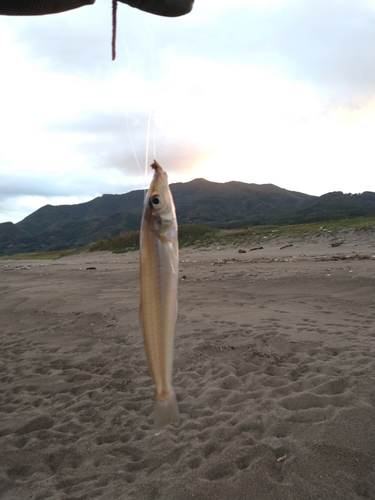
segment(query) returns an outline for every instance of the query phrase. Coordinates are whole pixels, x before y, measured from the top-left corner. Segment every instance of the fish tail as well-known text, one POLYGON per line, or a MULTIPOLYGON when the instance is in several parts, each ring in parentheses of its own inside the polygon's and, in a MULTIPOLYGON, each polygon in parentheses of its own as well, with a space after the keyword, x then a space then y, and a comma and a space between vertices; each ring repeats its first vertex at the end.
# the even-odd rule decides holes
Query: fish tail
POLYGON ((168 424, 172 424, 176 426, 180 425, 180 418, 178 406, 175 394, 172 388, 171 394, 167 398, 161 399, 156 399, 154 414, 154 427, 156 435, 158 435, 163 427, 168 424))

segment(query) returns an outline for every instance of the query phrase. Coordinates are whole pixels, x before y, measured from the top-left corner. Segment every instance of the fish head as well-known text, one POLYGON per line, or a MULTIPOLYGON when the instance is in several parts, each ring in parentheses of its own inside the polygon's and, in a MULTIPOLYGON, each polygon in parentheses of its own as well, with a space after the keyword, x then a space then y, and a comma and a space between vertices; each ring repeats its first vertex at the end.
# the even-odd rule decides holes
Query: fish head
POLYGON ((149 223, 150 229, 161 235, 167 236, 170 233, 177 232, 177 225, 174 202, 169 188, 167 175, 156 161, 151 165, 154 170, 154 176, 147 195, 144 218, 149 223))

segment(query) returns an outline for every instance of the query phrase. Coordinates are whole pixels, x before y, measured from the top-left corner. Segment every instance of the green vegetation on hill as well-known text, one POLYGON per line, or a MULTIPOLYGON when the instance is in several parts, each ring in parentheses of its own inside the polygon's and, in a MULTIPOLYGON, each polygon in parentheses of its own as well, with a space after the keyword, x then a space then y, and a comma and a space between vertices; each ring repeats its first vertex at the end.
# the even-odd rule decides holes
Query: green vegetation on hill
MULTIPOLYGON (((364 218, 333 220, 322 223, 314 223, 278 226, 274 225, 262 225, 236 229, 225 229, 215 228, 201 224, 183 224, 179 226, 179 247, 207 247, 211 245, 223 246, 227 245, 250 246, 272 241, 278 238, 292 242, 318 239, 326 235, 333 240, 337 236, 343 237, 347 233, 354 231, 367 231, 375 234, 375 217, 364 218)), ((109 251, 115 253, 123 253, 139 249, 139 231, 128 231, 114 237, 108 236, 86 246, 77 249, 49 252, 23 253, 0 257, 2 259, 13 259, 17 260, 32 259, 55 259, 87 251, 91 252, 98 251, 109 251)))
MULTIPOLYGON (((315 223, 279 226, 271 225, 257 226, 239 229, 223 229, 206 226, 202 224, 184 224, 179 227, 179 248, 192 246, 197 247, 207 247, 214 244, 219 246, 230 245, 255 245, 265 241, 271 241, 277 238, 288 239, 292 241, 302 241, 308 238, 314 239, 326 234, 333 239, 340 233, 340 235, 352 230, 359 231, 375 231, 375 217, 329 221, 325 223, 315 223)), ((88 246, 89 251, 103 250, 118 253, 122 253, 139 249, 139 232, 122 233, 116 237, 108 237, 88 246)))
POLYGON ((87 247, 80 247, 82 248, 59 251, 47 252, 38 252, 22 253, 7 255, 0 256, 0 260, 55 260, 64 257, 78 254, 87 251, 87 247))
POLYGON ((109 235, 105 238, 93 243, 88 246, 88 250, 92 252, 95 251, 110 251, 116 253, 123 253, 125 252, 139 249, 139 231, 131 231, 129 232, 121 232, 117 237, 112 237, 109 235))

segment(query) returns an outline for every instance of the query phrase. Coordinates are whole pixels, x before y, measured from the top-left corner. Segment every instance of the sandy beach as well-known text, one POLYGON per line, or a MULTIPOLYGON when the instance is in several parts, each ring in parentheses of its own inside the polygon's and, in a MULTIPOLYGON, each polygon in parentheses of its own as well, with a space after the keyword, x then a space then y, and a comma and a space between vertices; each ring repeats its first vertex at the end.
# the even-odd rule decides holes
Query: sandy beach
POLYGON ((282 242, 267 243, 262 250, 250 251, 250 246, 232 247, 181 250, 180 260, 179 303, 175 345, 174 384, 181 415, 181 427, 168 427, 157 437, 153 431, 154 387, 147 367, 139 323, 139 252, 117 255, 109 253, 86 253, 54 260, 0 261, 2 291, 1 302, 1 500, 80 499, 195 500, 336 500, 375 499, 375 413, 374 409, 375 341, 375 236, 370 234, 333 248, 325 241, 297 244, 281 249, 282 242))

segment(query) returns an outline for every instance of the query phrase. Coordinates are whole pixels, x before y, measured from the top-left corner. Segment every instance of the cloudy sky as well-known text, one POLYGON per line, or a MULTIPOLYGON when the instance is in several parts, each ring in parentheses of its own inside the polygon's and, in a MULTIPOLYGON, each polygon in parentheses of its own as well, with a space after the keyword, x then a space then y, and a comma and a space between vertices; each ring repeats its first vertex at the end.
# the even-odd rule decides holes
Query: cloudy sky
POLYGON ((236 180, 256 184, 271 183, 287 189, 317 195, 333 191, 352 192, 375 191, 375 2, 371 0, 196 0, 192 13, 176 19, 158 17, 118 4, 117 59, 111 62, 111 0, 96 0, 96 4, 57 15, 34 17, 0 17, 0 221, 17 222, 43 205, 80 203, 106 193, 122 193, 146 187, 152 175, 144 167, 151 163, 155 152, 159 162, 169 174, 170 182, 184 182, 200 177, 217 182, 236 180))

